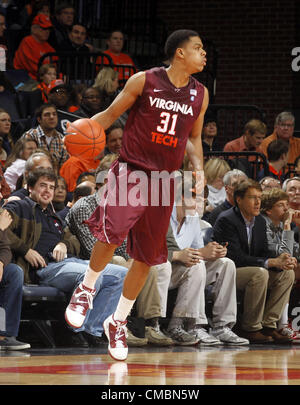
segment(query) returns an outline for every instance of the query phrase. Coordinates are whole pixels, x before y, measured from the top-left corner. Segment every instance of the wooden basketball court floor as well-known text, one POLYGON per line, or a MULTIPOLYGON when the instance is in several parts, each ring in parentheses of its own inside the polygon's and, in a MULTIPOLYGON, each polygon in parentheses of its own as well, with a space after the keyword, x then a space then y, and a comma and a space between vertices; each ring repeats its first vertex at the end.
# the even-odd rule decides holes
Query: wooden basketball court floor
POLYGON ((144 348, 129 348, 128 359, 124 362, 115 362, 107 353, 106 345, 93 349, 57 348, 53 349, 35 348, 26 351, 0 352, 0 390, 5 386, 60 386, 132 386, 176 386, 182 388, 186 386, 199 386, 216 385, 229 386, 254 385, 258 386, 269 385, 300 385, 300 344, 291 345, 253 345, 241 347, 203 347, 199 346, 191 347, 176 347, 160 348, 148 346, 144 348))

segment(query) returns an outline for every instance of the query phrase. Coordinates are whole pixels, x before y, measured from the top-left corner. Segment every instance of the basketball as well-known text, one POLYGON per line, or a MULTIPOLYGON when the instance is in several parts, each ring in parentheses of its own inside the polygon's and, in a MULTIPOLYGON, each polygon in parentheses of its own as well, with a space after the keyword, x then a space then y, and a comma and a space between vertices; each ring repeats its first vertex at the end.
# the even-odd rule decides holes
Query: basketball
POLYGON ((103 127, 98 123, 94 120, 86 118, 67 123, 66 134, 64 139, 64 143, 68 152, 72 156, 76 156, 84 158, 93 158, 97 156, 104 150, 106 142, 106 136, 103 127))

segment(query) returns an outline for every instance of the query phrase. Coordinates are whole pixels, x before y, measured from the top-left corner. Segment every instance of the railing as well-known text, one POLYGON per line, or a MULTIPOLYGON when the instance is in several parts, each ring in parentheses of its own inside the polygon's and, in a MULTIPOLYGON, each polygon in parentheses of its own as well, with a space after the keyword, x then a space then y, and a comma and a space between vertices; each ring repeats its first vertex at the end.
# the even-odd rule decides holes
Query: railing
POLYGON ((114 64, 110 56, 104 53, 99 52, 83 53, 72 52, 55 52, 44 54, 39 61, 38 68, 42 65, 45 59, 49 58, 49 63, 56 64, 58 72, 63 74, 67 83, 74 82, 78 83, 78 82, 89 85, 93 83, 100 69, 104 66, 108 66, 116 70, 120 73, 120 87, 123 87, 127 79, 133 74, 137 72, 136 67, 131 65, 120 65, 114 64))
POLYGON ((38 64, 38 68, 40 68, 46 59, 48 63, 56 64, 58 72, 64 75, 67 83, 71 81, 75 81, 88 84, 94 80, 100 68, 105 65, 114 66, 110 56, 101 52, 78 53, 76 52, 65 51, 63 52, 53 52, 44 54, 40 59, 38 64))
POLYGON ((266 116, 265 112, 260 107, 253 105, 209 104, 206 114, 208 115, 212 114, 216 117, 218 125, 218 135, 217 133, 218 144, 223 148, 227 142, 239 137, 243 134, 243 130, 246 123, 251 119, 255 118, 265 122, 266 116))
POLYGON ((227 161, 227 162, 232 169, 236 168, 242 170, 249 177, 255 180, 258 180, 258 175, 261 170, 264 169, 264 174, 266 177, 269 173, 268 162, 264 154, 256 152, 250 152, 246 151, 236 152, 212 151, 208 152, 204 152, 204 160, 215 157, 217 158, 221 158, 227 161))

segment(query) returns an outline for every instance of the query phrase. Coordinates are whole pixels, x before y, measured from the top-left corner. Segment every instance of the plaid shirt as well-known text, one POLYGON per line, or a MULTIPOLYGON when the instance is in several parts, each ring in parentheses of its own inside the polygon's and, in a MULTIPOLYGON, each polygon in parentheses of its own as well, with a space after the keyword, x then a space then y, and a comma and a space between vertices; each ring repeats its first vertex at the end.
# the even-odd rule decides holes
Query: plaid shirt
POLYGON ((30 137, 37 142, 38 148, 42 148, 48 151, 57 163, 59 168, 60 168, 65 161, 69 158, 69 154, 65 149, 63 144, 63 140, 64 136, 59 132, 56 129, 53 135, 49 144, 48 143, 45 134, 41 126, 39 124, 37 127, 29 130, 22 135, 22 137, 26 138, 30 137))
MULTIPOLYGON (((93 247, 97 240, 90 231, 88 225, 84 224, 84 221, 88 220, 97 207, 100 203, 100 200, 98 192, 93 194, 85 197, 80 198, 72 207, 66 217, 66 222, 70 230, 77 238, 80 242, 81 247, 80 250, 80 257, 89 261, 93 247)), ((127 260, 130 258, 126 252, 127 241, 126 243, 126 239, 115 251, 114 255, 122 256, 127 260)))

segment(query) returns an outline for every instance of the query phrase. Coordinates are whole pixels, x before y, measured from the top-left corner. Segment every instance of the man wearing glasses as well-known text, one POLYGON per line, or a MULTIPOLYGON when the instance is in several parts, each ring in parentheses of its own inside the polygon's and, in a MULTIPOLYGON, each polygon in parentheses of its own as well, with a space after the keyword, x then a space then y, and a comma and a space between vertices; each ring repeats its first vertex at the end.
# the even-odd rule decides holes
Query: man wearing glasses
POLYGON ((295 119, 294 115, 290 112, 282 112, 275 118, 274 132, 270 135, 264 139, 260 146, 260 151, 267 156, 267 148, 270 143, 274 140, 281 139, 289 143, 288 159, 287 162, 288 163, 294 164, 295 160, 300 154, 300 139, 293 136, 294 133, 295 119))

